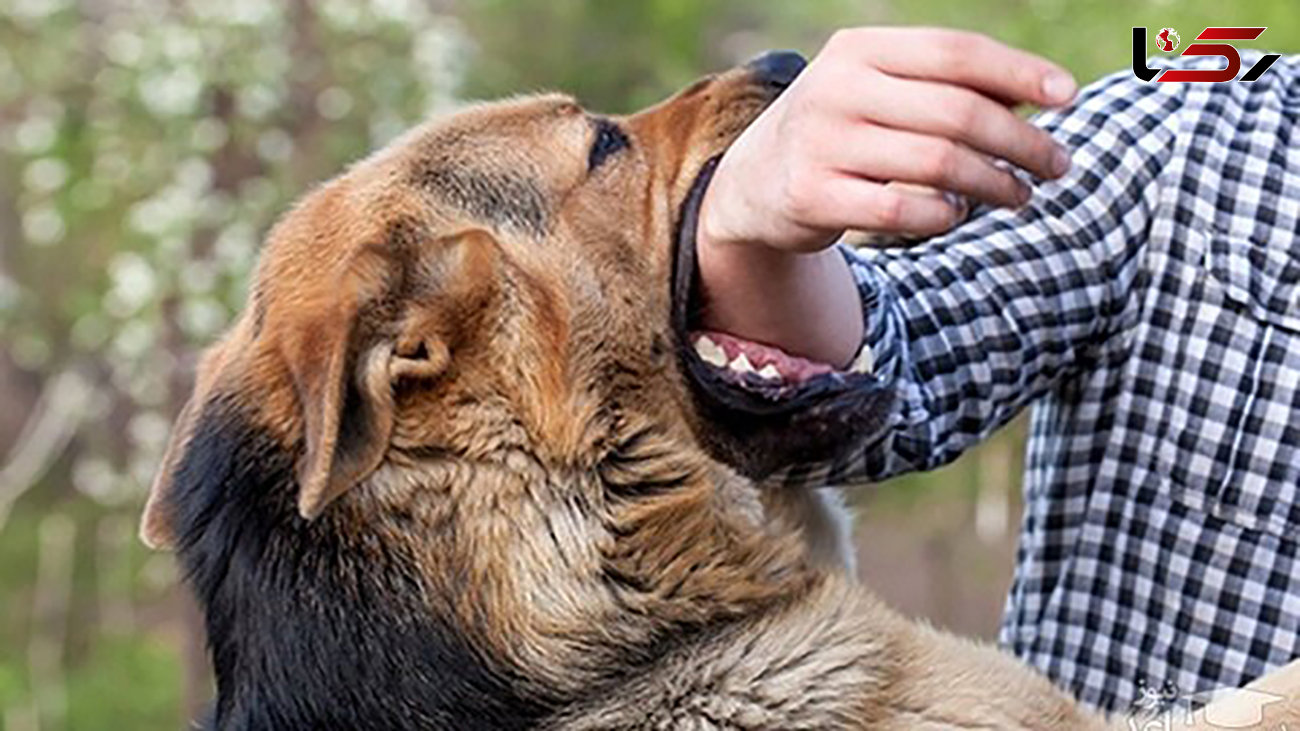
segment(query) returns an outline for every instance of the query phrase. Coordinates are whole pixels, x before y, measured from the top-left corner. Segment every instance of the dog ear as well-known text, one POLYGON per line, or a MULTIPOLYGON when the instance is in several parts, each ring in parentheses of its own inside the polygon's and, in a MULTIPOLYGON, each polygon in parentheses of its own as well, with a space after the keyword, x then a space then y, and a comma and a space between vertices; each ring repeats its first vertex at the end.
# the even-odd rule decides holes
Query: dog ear
POLYGON ((297 466, 298 491, 297 506, 302 517, 310 520, 318 516, 327 504, 377 467, 387 447, 394 419, 394 404, 388 372, 389 347, 380 343, 358 353, 354 343, 355 311, 333 327, 317 352, 300 352, 289 361, 300 403, 302 419, 303 451, 297 466))
MULTIPOLYGON (((297 403, 302 447, 296 466, 298 512, 303 518, 314 519, 334 499, 376 469, 386 450, 394 422, 393 380, 424 377, 438 374, 446 366, 446 347, 407 335, 394 342, 376 341, 360 349, 359 308, 354 300, 340 298, 335 307, 325 308, 306 325, 287 328, 279 347, 297 403)), ((248 376, 247 369, 224 361, 219 346, 203 360, 193 393, 178 416, 158 472, 151 487, 140 528, 141 539, 153 549, 174 549, 178 538, 174 500, 179 470, 189 451, 203 415, 216 393, 253 387, 255 379, 248 376), (217 390, 212 385, 216 380, 224 384, 217 390)), ((265 396, 246 393, 244 398, 256 408, 265 396)))
MULTIPOLYGON (((440 327, 442 318, 420 315, 420 308, 428 303, 396 302, 408 309, 399 315, 371 305, 387 294, 395 281, 416 277, 432 278, 447 302, 464 307, 476 295, 491 288, 497 255, 496 243, 489 233, 475 229, 407 248, 411 261, 398 262, 392 251, 368 250, 351 262, 346 281, 324 281, 316 290, 297 289, 289 311, 302 316, 292 321, 280 315, 264 325, 261 341, 243 321, 225 342, 210 350, 201 364, 193 395, 180 413, 147 502, 140 529, 141 539, 152 548, 174 549, 177 538, 173 500, 175 479, 203 414, 216 393, 241 393, 254 410, 268 401, 268 395, 247 392, 257 384, 277 382, 291 389, 302 446, 295 469, 298 486, 297 507, 302 518, 314 519, 334 500, 377 468, 387 451, 395 422, 395 386, 399 381, 438 378, 450 363, 450 351, 440 327), (269 376, 255 341, 269 346, 281 376, 269 376), (395 323, 383 320, 384 314, 400 318, 395 323)), ((284 423, 285 415, 267 416, 272 423, 284 423)))
POLYGON ((152 483, 139 528, 140 538, 148 547, 159 550, 173 550, 176 543, 173 509, 170 501, 175 473, 185 444, 193 431, 199 409, 196 405, 196 399, 192 397, 185 405, 177 418, 171 439, 165 451, 160 468, 152 483))
POLYGON ((193 435, 204 407, 211 393, 215 375, 223 370, 225 355, 224 347, 220 343, 205 354, 200 364, 193 391, 176 420, 158 472, 152 482, 139 530, 140 539, 149 547, 160 550, 175 549, 176 535, 172 498, 176 473, 193 435))
POLYGON ((414 348, 383 341, 360 347, 356 310, 325 326, 328 331, 323 339, 309 338, 312 346, 290 357, 290 367, 301 406, 303 451, 297 466, 298 495, 297 500, 299 514, 308 521, 317 517, 330 502, 371 473, 380 464, 389 444, 395 418, 394 381, 400 374, 421 373, 435 376, 445 365, 445 347, 414 348))
MULTIPOLYGON (((330 502, 378 468, 388 448, 395 420, 394 389, 400 379, 416 380, 437 378, 450 363, 450 350, 442 334, 425 319, 408 310, 394 338, 367 343, 368 335, 360 325, 360 309, 368 299, 361 295, 342 299, 336 316, 322 320, 318 331, 298 340, 298 351, 288 358, 302 408, 304 451, 296 470, 299 484, 298 509, 303 518, 315 519, 330 502)), ((400 266, 436 269, 445 297, 464 300, 465 288, 481 289, 492 280, 490 269, 496 261, 496 242, 487 232, 475 229, 439 239, 428 246, 436 262, 406 262, 400 266)))

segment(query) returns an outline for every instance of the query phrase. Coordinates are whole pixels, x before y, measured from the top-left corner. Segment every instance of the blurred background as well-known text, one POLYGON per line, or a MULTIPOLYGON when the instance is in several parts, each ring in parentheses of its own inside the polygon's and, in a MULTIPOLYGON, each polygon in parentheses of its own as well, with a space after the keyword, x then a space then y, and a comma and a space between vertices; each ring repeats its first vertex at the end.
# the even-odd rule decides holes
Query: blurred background
MULTIPOLYGON (((1083 81, 1130 66, 1130 26, 1175 27, 1187 43, 1206 25, 1269 25, 1260 45, 1283 51, 1300 51, 1300 5, 1293 0, 1184 0, 556 0, 517 2, 508 0, 0 0, 0 562, 0 730, 176 729, 210 693, 202 644, 170 556, 147 552, 135 539, 137 516, 172 419, 188 390, 197 351, 221 330, 240 303, 260 238, 278 213, 299 193, 424 117, 453 109, 465 100, 545 89, 571 90, 590 107, 618 113, 655 101, 702 73, 735 64, 766 48, 791 47, 812 55, 834 27, 858 24, 932 24, 976 29, 1061 61, 1083 81)), ((1023 423, 1017 423, 951 467, 855 492, 862 573, 892 604, 962 632, 992 637, 1008 583, 1017 531, 1023 423)))

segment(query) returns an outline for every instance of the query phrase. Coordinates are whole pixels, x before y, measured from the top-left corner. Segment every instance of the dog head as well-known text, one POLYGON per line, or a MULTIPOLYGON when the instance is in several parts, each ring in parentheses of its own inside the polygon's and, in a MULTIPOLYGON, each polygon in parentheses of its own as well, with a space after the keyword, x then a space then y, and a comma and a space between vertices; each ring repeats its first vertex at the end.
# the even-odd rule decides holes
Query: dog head
POLYGON ((308 195, 271 231, 254 278, 248 305, 231 330, 201 360, 194 393, 180 417, 146 508, 141 534, 153 546, 171 545, 176 537, 173 489, 206 414, 233 408, 267 434, 294 465, 297 513, 311 520, 397 452, 482 460, 519 448, 546 464, 590 467, 629 413, 675 429, 742 473, 759 477, 786 461, 828 458, 866 428, 877 407, 846 374, 818 374, 798 382, 731 373, 705 362, 690 345, 689 318, 694 299, 693 214, 716 157, 792 81, 803 61, 786 53, 702 80, 660 105, 627 117, 594 116, 563 95, 546 95, 475 107, 422 126, 308 195))

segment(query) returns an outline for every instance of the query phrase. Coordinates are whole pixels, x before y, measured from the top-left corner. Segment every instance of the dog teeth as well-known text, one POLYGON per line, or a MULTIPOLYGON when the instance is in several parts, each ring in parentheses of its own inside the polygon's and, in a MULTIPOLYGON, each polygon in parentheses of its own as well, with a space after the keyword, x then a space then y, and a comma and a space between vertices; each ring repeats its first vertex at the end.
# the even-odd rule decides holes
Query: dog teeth
POLYGON ((773 364, 769 364, 757 371, 757 375, 769 381, 778 381, 782 380, 782 376, 773 364))
POLYGON ((850 371, 854 373, 868 374, 874 371, 874 357, 870 347, 864 345, 859 355, 850 366, 850 371))
POLYGON ((724 367, 728 365, 725 352, 722 347, 706 336, 700 336, 694 342, 694 349, 698 356, 705 362, 719 368, 724 367))
POLYGON ((743 352, 728 364, 728 368, 739 373, 752 373, 756 370, 743 352))

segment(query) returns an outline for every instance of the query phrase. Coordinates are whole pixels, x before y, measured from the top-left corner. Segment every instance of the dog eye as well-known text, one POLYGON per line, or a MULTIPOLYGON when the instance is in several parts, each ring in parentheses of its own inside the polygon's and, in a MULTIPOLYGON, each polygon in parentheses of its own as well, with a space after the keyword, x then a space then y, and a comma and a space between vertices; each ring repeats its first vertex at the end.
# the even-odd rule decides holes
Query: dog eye
POLYGON ((594 121, 595 131, 595 138, 589 152, 588 167, 589 172, 594 171, 612 155, 630 146, 630 141, 624 132, 612 121, 605 119, 598 119, 594 121))

